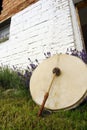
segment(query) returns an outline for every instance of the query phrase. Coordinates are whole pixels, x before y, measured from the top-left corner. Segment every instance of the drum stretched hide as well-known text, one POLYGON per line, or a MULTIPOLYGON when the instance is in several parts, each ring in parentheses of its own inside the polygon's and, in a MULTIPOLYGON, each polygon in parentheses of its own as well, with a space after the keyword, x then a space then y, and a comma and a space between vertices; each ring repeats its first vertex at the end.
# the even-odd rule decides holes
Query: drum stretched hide
POLYGON ((85 63, 80 59, 74 56, 69 55, 65 54, 57 54, 45 60, 37 67, 33 73, 33 74, 30 81, 30 89, 31 95, 33 99, 38 105, 42 105, 42 104, 44 97, 45 93, 48 92, 50 86, 49 96, 48 97, 44 106, 46 108, 52 110, 69 109, 73 108, 80 104, 83 101, 87 94, 87 67, 85 63), (61 73, 59 76, 55 76, 54 81, 53 78, 53 72, 52 72, 55 67, 57 67, 59 68, 61 73), (51 82, 52 82, 51 87, 50 84, 51 82), (53 83, 52 81, 53 79, 53 83))

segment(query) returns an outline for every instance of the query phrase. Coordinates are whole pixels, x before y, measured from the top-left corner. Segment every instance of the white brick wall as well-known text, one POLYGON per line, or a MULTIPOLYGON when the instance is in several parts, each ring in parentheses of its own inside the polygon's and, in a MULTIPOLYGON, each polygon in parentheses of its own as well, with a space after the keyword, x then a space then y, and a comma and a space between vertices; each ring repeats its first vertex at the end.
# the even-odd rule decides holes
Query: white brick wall
POLYGON ((69 0, 39 0, 38 2, 28 7, 22 11, 13 16, 11 20, 10 34, 10 38, 7 42, 0 44, 0 63, 11 65, 14 65, 20 67, 26 67, 28 64, 28 58, 31 58, 33 62, 36 58, 37 59, 40 61, 44 59, 44 52, 48 52, 49 50, 52 54, 57 53, 61 53, 59 52, 65 53, 68 47, 69 48, 74 47, 74 40, 72 24, 70 10, 69 4, 69 0))

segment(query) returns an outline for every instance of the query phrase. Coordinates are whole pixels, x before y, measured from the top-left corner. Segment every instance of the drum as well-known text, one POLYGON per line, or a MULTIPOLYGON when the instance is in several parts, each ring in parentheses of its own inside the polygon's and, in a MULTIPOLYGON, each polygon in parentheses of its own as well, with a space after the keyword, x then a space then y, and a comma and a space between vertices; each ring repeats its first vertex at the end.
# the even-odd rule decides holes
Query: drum
POLYGON ((30 92, 33 99, 37 104, 41 106, 43 102, 44 96, 48 91, 49 93, 49 94, 46 101, 44 105, 44 107, 51 110, 70 109, 71 109, 77 106, 83 101, 87 94, 87 67, 85 63, 80 59, 74 56, 69 55, 65 54, 58 54, 46 59, 40 64, 38 66, 33 73, 30 82, 30 92), (54 68, 58 68, 60 70, 60 74, 57 76, 56 74, 54 78, 54 74, 53 72, 54 68))

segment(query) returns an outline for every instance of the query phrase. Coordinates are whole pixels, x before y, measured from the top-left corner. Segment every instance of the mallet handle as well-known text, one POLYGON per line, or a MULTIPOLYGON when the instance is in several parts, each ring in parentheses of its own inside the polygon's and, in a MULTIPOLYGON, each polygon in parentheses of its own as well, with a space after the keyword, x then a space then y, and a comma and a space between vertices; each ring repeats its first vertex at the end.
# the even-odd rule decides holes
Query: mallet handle
POLYGON ((38 116, 41 116, 42 112, 44 108, 44 106, 49 95, 49 93, 47 91, 46 94, 45 93, 44 98, 40 109, 38 113, 38 116))
POLYGON ((57 67, 56 66, 53 70, 53 74, 54 74, 51 82, 49 86, 48 93, 47 91, 45 95, 44 96, 44 97, 41 107, 39 111, 38 116, 41 116, 42 112, 44 108, 44 106, 46 102, 49 95, 50 90, 52 86, 54 80, 57 75, 58 77, 61 73, 60 69, 57 67))

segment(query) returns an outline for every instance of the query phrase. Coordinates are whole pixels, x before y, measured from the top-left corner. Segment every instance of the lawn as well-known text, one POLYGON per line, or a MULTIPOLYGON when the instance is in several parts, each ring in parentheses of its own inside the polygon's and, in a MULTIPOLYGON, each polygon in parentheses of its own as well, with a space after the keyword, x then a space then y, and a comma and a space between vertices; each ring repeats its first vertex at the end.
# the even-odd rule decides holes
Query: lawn
POLYGON ((40 130, 38 129, 45 130, 87 130, 87 102, 84 103, 84 104, 77 108, 73 110, 66 111, 62 111, 52 112, 44 110, 42 116, 43 117, 38 117, 37 114, 39 110, 39 106, 37 105, 33 102, 31 97, 29 93, 27 91, 25 95, 23 92, 23 90, 10 90, 12 89, 3 91, 1 91, 0 102, 0 130, 40 130))

